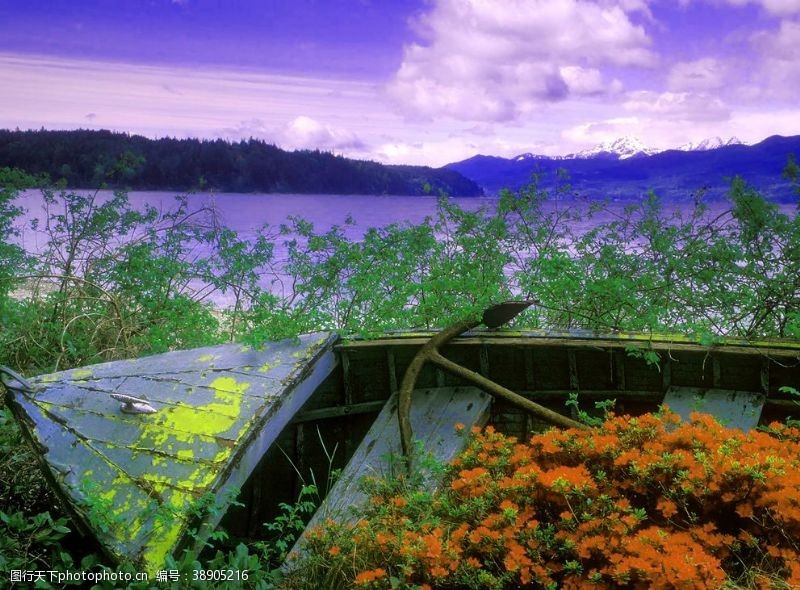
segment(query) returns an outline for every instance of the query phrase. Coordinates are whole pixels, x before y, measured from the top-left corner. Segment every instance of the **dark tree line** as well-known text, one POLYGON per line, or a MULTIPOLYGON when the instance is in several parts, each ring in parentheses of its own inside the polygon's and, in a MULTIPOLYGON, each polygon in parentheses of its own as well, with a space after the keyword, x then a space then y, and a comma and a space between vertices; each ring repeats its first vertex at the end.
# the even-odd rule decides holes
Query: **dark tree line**
POLYGON ((418 166, 389 166, 370 161, 353 160, 318 150, 286 151, 260 140, 238 141, 163 138, 154 140, 140 136, 101 130, 42 131, 0 130, 0 166, 23 169, 32 174, 47 174, 52 181, 63 180, 68 187, 83 188, 107 187, 146 190, 216 190, 226 192, 260 192, 418 195, 443 191, 454 196, 479 196, 483 189, 456 171, 418 166))

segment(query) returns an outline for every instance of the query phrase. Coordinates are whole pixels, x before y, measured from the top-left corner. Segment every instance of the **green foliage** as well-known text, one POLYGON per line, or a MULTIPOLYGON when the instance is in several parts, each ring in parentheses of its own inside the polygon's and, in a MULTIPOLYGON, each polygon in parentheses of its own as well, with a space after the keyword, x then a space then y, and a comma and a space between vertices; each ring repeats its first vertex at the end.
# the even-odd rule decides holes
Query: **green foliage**
POLYGON ((795 187, 795 192, 800 195, 800 167, 797 163, 795 154, 789 154, 787 160, 787 164, 783 171, 783 177, 790 181, 795 187))
POLYGON ((625 346, 625 352, 628 357, 644 360, 649 367, 654 367, 660 371, 661 356, 658 352, 649 348, 645 348, 636 346, 625 346))
POLYGON ((21 215, 22 210, 15 202, 20 190, 28 186, 33 186, 38 180, 16 169, 0 168, 0 334, 2 334, 2 326, 6 323, 4 315, 8 297, 11 291, 18 283, 15 275, 27 262, 26 255, 22 247, 10 241, 19 235, 19 231, 15 225, 15 219, 21 215))
MULTIPOLYGON (((108 198, 44 189, 46 216, 41 225, 47 244, 30 270, 24 269, 24 253, 12 243, 13 229, 1 243, 0 272, 25 282, 33 296, 12 301, 0 296, 4 321, 0 339, 0 361, 32 373, 236 339, 254 344, 316 330, 335 330, 369 336, 400 328, 435 328, 476 314, 491 303, 521 295, 538 303, 517 319, 517 324, 548 329, 630 330, 686 333, 709 345, 722 335, 747 338, 800 336, 800 216, 784 214, 739 180, 732 181, 730 209, 712 219, 700 197, 685 210, 668 211, 654 194, 601 224, 593 221, 598 214, 609 215, 604 204, 590 204, 582 211, 533 185, 515 193, 504 191, 493 210, 466 211, 442 197, 436 215, 417 225, 395 224, 369 229, 361 240, 348 239, 343 226, 319 232, 306 220, 291 217, 281 228, 263 227, 247 240, 220 224, 213 209, 193 210, 187 197, 179 198, 172 211, 135 210, 121 191, 108 198), (226 310, 214 312, 206 302, 213 292, 224 292, 232 303, 226 310), (281 241, 288 255, 284 262, 274 259, 275 245, 281 241)), ((19 214, 7 195, 0 203, 8 220, 19 214)), ((643 358, 657 365, 653 351, 639 351, 643 358)))
POLYGON ((29 513, 45 512, 56 502, 39 471, 38 459, 23 437, 8 408, 0 404, 0 506, 3 510, 10 511, 20 510, 29 513))
POLYGON ((577 420, 586 425, 593 427, 601 426, 605 420, 609 417, 616 403, 616 399, 608 399, 595 402, 594 408, 602 412, 602 417, 593 415, 580 407, 579 400, 579 394, 575 392, 571 392, 565 404, 568 407, 573 408, 577 420))
MULTIPOLYGON (((45 372, 107 360, 145 355, 177 348, 195 347, 220 341, 219 322, 192 282, 207 276, 210 263, 207 259, 194 260, 194 248, 215 239, 213 212, 204 209, 192 211, 186 198, 179 199, 171 212, 159 213, 151 206, 140 212, 132 208, 125 193, 117 192, 110 198, 43 189, 45 217, 40 226, 47 243, 30 268, 17 275, 26 285, 31 297, 5 302, 4 331, 0 335, 0 362, 14 366, 27 373, 45 372)), ((213 290, 220 283, 205 281, 213 290)))
POLYGON ((286 558, 291 548, 304 531, 305 525, 311 517, 319 504, 318 491, 315 485, 303 485, 298 498, 294 504, 280 503, 279 508, 281 512, 272 522, 265 523, 264 527, 268 534, 268 541, 256 543, 254 547, 265 564, 270 564, 274 567, 280 566, 286 558))
POLYGON ((48 511, 32 515, 20 511, 8 512, 0 510, 0 570, 5 576, 13 569, 29 571, 58 569, 63 571, 74 566, 73 558, 61 547, 61 540, 70 532, 67 519, 63 517, 54 519, 48 511))

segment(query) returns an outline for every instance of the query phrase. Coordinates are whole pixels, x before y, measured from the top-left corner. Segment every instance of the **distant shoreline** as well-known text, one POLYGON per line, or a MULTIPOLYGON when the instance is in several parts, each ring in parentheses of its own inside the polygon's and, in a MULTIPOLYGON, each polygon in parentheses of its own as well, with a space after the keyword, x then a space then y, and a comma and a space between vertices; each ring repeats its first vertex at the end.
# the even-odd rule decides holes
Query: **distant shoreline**
POLYGON ((68 187, 87 186, 129 187, 133 190, 159 190, 153 187, 168 187, 162 190, 191 191, 213 187, 221 192, 295 194, 417 195, 446 193, 456 196, 481 196, 484 191, 479 185, 455 170, 423 166, 387 165, 372 161, 351 159, 325 151, 311 150, 286 151, 262 140, 237 141, 162 138, 154 140, 141 136, 102 130, 77 129, 64 131, 38 130, 25 131, 0 129, 0 166, 16 167, 32 175, 45 175, 53 181, 63 181, 68 187))

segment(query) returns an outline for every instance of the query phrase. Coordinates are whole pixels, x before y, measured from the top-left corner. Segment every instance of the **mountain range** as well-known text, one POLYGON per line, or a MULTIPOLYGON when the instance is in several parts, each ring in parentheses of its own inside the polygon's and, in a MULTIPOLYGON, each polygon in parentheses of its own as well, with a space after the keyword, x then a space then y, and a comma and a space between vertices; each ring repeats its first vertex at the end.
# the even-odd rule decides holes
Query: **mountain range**
POLYGON ((637 138, 624 137, 578 153, 555 157, 526 153, 510 158, 480 155, 444 166, 474 181, 490 194, 495 194, 504 188, 517 189, 530 183, 535 175, 543 188, 552 188, 563 181, 565 172, 572 191, 590 197, 637 198, 652 190, 662 196, 672 198, 690 197, 700 190, 710 197, 722 196, 727 191, 732 177, 739 176, 773 200, 789 201, 798 199, 789 182, 781 176, 790 153, 800 155, 800 136, 773 136, 755 144, 747 146, 736 138, 724 139, 717 137, 663 151, 646 148, 637 138))

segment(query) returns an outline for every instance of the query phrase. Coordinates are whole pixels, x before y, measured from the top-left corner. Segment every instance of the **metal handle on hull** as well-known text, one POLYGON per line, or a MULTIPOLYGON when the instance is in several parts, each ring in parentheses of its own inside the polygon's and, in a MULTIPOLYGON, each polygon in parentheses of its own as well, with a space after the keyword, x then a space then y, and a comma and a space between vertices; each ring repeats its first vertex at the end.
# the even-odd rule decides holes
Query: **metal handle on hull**
POLYGON ((121 402, 120 410, 124 413, 137 414, 152 414, 158 411, 150 405, 146 399, 136 397, 117 393, 109 394, 112 398, 121 402))

